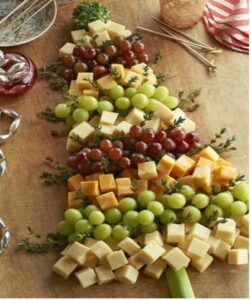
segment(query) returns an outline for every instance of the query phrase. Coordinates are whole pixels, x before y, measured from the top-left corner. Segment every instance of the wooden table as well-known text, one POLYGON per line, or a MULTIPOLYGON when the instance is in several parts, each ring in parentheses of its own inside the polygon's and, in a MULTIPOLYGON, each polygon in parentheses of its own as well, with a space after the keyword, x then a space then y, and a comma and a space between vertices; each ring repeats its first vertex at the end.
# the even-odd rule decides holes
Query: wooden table
MULTIPOLYGON (((58 221, 62 219, 66 203, 66 187, 44 187, 40 178, 41 172, 46 169, 44 158, 49 155, 64 163, 66 157, 65 148, 65 138, 53 138, 49 132, 56 126, 37 118, 36 113, 41 111, 47 106, 52 107, 60 101, 60 94, 50 91, 46 82, 38 81, 33 89, 22 96, 12 99, 0 98, 0 106, 15 108, 22 116, 22 122, 18 133, 8 142, 1 147, 7 158, 8 170, 0 180, 0 217, 4 219, 11 232, 11 241, 7 252, 0 260, 0 297, 165 297, 169 296, 165 280, 154 281, 142 275, 135 286, 129 287, 115 282, 101 286, 96 286, 83 290, 74 278, 66 281, 51 273, 52 264, 58 259, 58 254, 38 255, 30 255, 16 250, 17 243, 26 236, 26 225, 32 225, 41 232, 53 232, 58 221)), ((194 88, 203 87, 202 94, 199 99, 202 108, 192 114, 192 118, 197 122, 202 141, 206 141, 223 127, 227 127, 229 135, 236 134, 238 138, 237 144, 238 150, 226 156, 239 170, 239 174, 248 174, 248 137, 247 133, 248 123, 248 56, 225 49, 222 55, 216 58, 216 63, 219 67, 217 76, 209 77, 203 65, 175 43, 146 35, 145 40, 148 50, 152 55, 161 49, 165 55, 157 69, 176 76, 165 82, 174 96, 180 89, 190 93, 194 88)), ((201 275, 189 267, 189 273, 196 297, 215 298, 234 297, 239 298, 248 297, 248 266, 233 267, 226 263, 215 260, 210 268, 201 275)), ((31 43, 14 49, 31 57, 39 67, 56 58, 59 47, 70 39, 71 19, 72 8, 80 1, 74 1, 70 4, 60 6, 56 21, 52 29, 42 37, 31 43)), ((109 9, 113 20, 125 24, 132 30, 138 25, 157 29, 156 24, 151 19, 151 15, 157 15, 159 10, 158 1, 148 0, 102 0, 109 9)), ((202 21, 188 32, 193 36, 213 45, 220 46, 206 34, 202 21)), ((1 133, 6 127, 6 122, 0 121, 1 133)))

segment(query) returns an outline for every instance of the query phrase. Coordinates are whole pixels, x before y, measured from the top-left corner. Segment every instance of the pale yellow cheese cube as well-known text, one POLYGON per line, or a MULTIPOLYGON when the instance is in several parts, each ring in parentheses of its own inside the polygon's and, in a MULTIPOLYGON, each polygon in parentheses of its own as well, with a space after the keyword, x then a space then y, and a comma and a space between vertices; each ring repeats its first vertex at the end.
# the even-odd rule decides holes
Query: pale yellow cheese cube
POLYGON ((196 129, 196 124, 195 122, 188 118, 187 117, 183 123, 182 122, 181 128, 183 128, 183 130, 187 133, 194 132, 196 129))
POLYGON ((212 147, 208 146, 199 153, 200 156, 205 158, 216 162, 220 157, 218 154, 212 147))
POLYGON ((248 264, 248 250, 246 249, 230 249, 228 253, 228 264, 235 265, 241 265, 248 264))
POLYGON ((97 98, 98 98, 99 94, 99 93, 98 89, 94 88, 90 88, 92 89, 84 89, 83 91, 83 95, 86 96, 91 96, 97 98))
POLYGON ((207 166, 199 166, 195 168, 193 173, 194 183, 197 188, 199 188, 203 189, 207 193, 211 191, 212 179, 212 177, 211 168, 207 166))
POLYGON ((105 135, 113 135, 115 131, 116 127, 112 125, 100 124, 100 132, 105 135))
POLYGON ((115 239, 117 238, 111 237, 105 240, 105 241, 110 248, 114 251, 120 250, 119 246, 118 248, 119 240, 115 239))
POLYGON ((78 90, 78 88, 76 80, 71 80, 70 87, 68 91, 68 94, 72 96, 78 96, 82 93, 78 90))
POLYGON ((191 242, 191 238, 190 240, 186 235, 185 238, 177 244, 177 248, 178 247, 183 250, 187 250, 191 242))
POLYGON ((94 34, 100 32, 101 32, 107 29, 107 24, 100 20, 95 20, 95 21, 88 23, 88 27, 90 32, 94 34))
POLYGON ((183 224, 168 224, 167 227, 167 235, 166 239, 167 243, 179 243, 183 241, 184 241, 185 235, 185 225, 183 224))
POLYGON ((249 249, 249 238, 245 237, 246 236, 239 235, 236 239, 235 243, 234 244, 234 248, 247 249, 249 249))
POLYGON ((133 195, 131 180, 130 178, 116 178, 115 180, 117 187, 117 195, 118 197, 129 196, 133 195))
POLYGON ((160 160, 158 164, 157 165, 157 170, 161 172, 169 175, 170 174, 173 167, 174 167, 175 161, 173 158, 168 155, 164 155, 160 160))
POLYGON ((152 264, 147 266, 146 267, 144 270, 144 274, 145 274, 150 277, 157 280, 158 279, 159 279, 165 270, 166 268, 167 263, 162 259, 160 258, 152 264))
POLYGON ((176 160, 174 165, 171 171, 171 175, 176 178, 182 177, 187 175, 193 168, 195 164, 195 161, 184 154, 185 155, 182 155, 176 160))
POLYGON ((185 113, 182 109, 178 108, 174 109, 176 110, 173 110, 174 115, 173 116, 171 120, 170 119, 170 124, 174 125, 176 119, 176 122, 180 117, 185 118, 186 118, 186 114, 185 113))
POLYGON ((123 80, 125 76, 125 69, 123 65, 121 64, 111 64, 111 74, 114 78, 116 80, 123 80))
POLYGON ((93 127, 97 127, 99 125, 100 121, 100 116, 99 115, 95 115, 93 118, 88 121, 89 125, 91 125, 93 127))
POLYGON ((133 124, 126 122, 128 121, 124 121, 120 122, 117 126, 116 124, 115 133, 122 134, 120 133, 128 134, 132 125, 133 124))
POLYGON ((155 130, 156 132, 160 131, 161 125, 161 120, 159 118, 155 118, 155 117, 151 119, 152 120, 147 121, 145 125, 143 126, 144 130, 146 128, 151 128, 155 130))
POLYGON ((121 122, 125 121, 125 118, 119 115, 114 124, 116 126, 120 124, 121 122))
POLYGON ((172 120, 174 114, 172 110, 171 110, 166 106, 160 102, 157 102, 155 105, 154 114, 156 117, 161 119, 164 123, 168 124, 171 122, 171 118, 172 120))
POLYGON ((112 252, 107 255, 107 261, 111 269, 114 270, 119 268, 127 264, 128 262, 128 261, 123 251, 121 250, 117 250, 119 251, 112 252))
POLYGON ((216 227, 215 236, 227 242, 234 234, 235 233, 236 225, 235 221, 231 219, 227 219, 223 222, 225 223, 218 223, 216 227))
POLYGON ((156 75, 152 73, 149 74, 148 72, 148 74, 144 79, 144 84, 148 84, 155 85, 158 83, 157 80, 156 75))
POLYGON ((95 239, 90 237, 86 237, 84 240, 84 245, 89 248, 91 247, 99 241, 95 239))
POLYGON ((83 266, 90 252, 90 249, 84 245, 78 242, 74 242, 70 248, 69 248, 67 252, 67 256, 74 260, 75 261, 81 266, 83 266))
POLYGON ((241 222, 248 230, 249 226, 249 214, 244 215, 241 219, 241 222))
POLYGON ((111 41, 111 38, 109 34, 106 30, 103 31, 95 34, 95 42, 98 47, 100 47, 104 45, 107 41, 111 41))
POLYGON ((94 253, 97 258, 101 260, 105 260, 108 254, 112 252, 112 250, 106 243, 102 241, 99 241, 90 247, 90 248, 93 253, 94 253))
POLYGON ((206 166, 210 167, 212 171, 214 170, 217 165, 218 164, 214 161, 207 159, 203 157, 200 157, 198 161, 197 162, 196 166, 198 166, 202 167, 206 166))
POLYGON ((227 239, 224 240, 232 247, 234 244, 236 240, 240 233, 240 229, 238 228, 236 228, 235 231, 232 236, 227 239))
POLYGON ((237 169, 232 167, 226 166, 220 166, 214 173, 214 180, 218 182, 222 182, 227 181, 227 182, 235 180, 238 174, 237 171, 237 169))
POLYGON ((140 179, 145 179, 149 180, 154 179, 158 177, 157 169, 156 168, 156 163, 153 161, 147 161, 149 162, 139 163, 138 166, 138 175, 140 179))
POLYGON ((213 257, 211 255, 207 254, 203 257, 198 259, 191 259, 191 264, 198 272, 202 273, 211 265, 213 261, 213 257))
POLYGON ((97 83, 100 89, 104 90, 108 90, 116 86, 117 85, 116 81, 112 78, 112 76, 108 74, 109 75, 104 76, 97 80, 97 83))
POLYGON ((54 265, 53 267, 53 271, 65 279, 67 279, 74 271, 77 268, 78 264, 73 260, 69 257, 68 256, 64 256, 58 260, 54 265))
POLYGON ((133 124, 140 125, 143 120, 144 122, 144 119, 145 113, 141 110, 137 108, 133 108, 128 114, 125 118, 125 119, 128 123, 133 124))
POLYGON ((59 53, 59 58, 63 58, 66 55, 72 55, 73 53, 73 51, 76 45, 72 43, 66 42, 68 43, 66 43, 60 48, 59 53))
POLYGON ((201 258, 205 256, 208 251, 210 247, 210 245, 203 241, 196 238, 193 238, 187 250, 187 255, 191 258, 201 258))
POLYGON ((143 77, 140 75, 134 72, 129 70, 129 71, 125 73, 125 77, 123 78, 122 83, 123 85, 132 87, 137 89, 142 83, 143 81, 143 77))
POLYGON ((228 253, 231 248, 231 246, 227 243, 221 240, 220 239, 219 245, 217 247, 212 253, 214 256, 222 260, 223 260, 227 257, 228 253))
POLYGON ((101 192, 104 193, 109 191, 113 191, 116 190, 116 185, 113 174, 103 174, 99 175, 99 184, 101 192))
POLYGON ((96 267, 98 263, 99 260, 98 259, 93 253, 89 253, 89 254, 83 266, 88 268, 92 268, 92 269, 96 267))
POLYGON ((100 123, 110 125, 114 125, 115 122, 119 114, 114 112, 103 111, 101 115, 100 123))
POLYGON ((249 237, 249 230, 246 226, 242 226, 240 229, 240 233, 245 236, 248 237, 249 237))
POLYGON ((143 250, 141 250, 137 252, 131 256, 130 256, 128 260, 129 264, 130 264, 135 268, 138 270, 144 266, 146 264, 142 261, 141 256, 141 251, 143 250))
POLYGON ((115 271, 115 279, 123 283, 128 284, 135 284, 137 280, 139 275, 139 271, 137 269, 130 265, 126 265, 120 268, 115 271))
POLYGON ((75 275, 83 288, 86 288, 97 283, 97 277, 93 269, 91 268, 84 268, 79 271, 75 273, 75 275))
POLYGON ((141 249, 139 245, 132 239, 129 237, 127 237, 121 241, 118 245, 119 249, 120 248, 126 253, 131 256, 133 255, 141 249))
POLYGON ((149 265, 153 263, 159 258, 166 252, 164 248, 154 241, 153 241, 149 243, 140 251, 141 259, 146 265, 149 265))
POLYGON ((94 46, 93 44, 93 40, 92 37, 88 36, 90 35, 86 35, 82 37, 78 42, 78 44, 82 45, 87 48, 90 48, 94 46))
POLYGON ((186 176, 177 178, 177 181, 183 185, 188 185, 192 187, 192 188, 196 190, 197 189, 194 182, 194 177, 191 175, 186 176))
POLYGON ((126 29, 123 34, 124 37, 129 37, 132 33, 132 31, 131 31, 127 29, 126 29))
POLYGON ((184 267, 187 267, 190 261, 189 257, 184 254, 178 247, 174 247, 163 256, 162 257, 163 260, 167 262, 168 265, 172 267, 175 271, 177 271, 184 267))
POLYGON ((86 35, 86 31, 83 29, 79 29, 81 30, 77 30, 71 31, 71 35, 72 41, 76 44, 86 35))
POLYGON ((107 283, 113 281, 115 277, 114 274, 111 269, 108 265, 101 265, 103 266, 96 267, 95 270, 97 276, 98 282, 99 285, 107 283))
POLYGON ((147 67, 148 67, 147 73, 150 75, 151 74, 153 74, 153 70, 150 66, 149 68, 145 63, 139 63, 141 64, 137 64, 131 67, 131 71, 132 71, 139 74, 139 75, 143 76, 147 67))
POLYGON ((218 238, 211 234, 206 241, 210 246, 209 250, 208 251, 209 253, 213 253, 218 246, 220 242, 220 238, 218 238))
POLYGON ((207 241, 210 235, 211 231, 210 229, 198 223, 194 224, 188 236, 189 239, 195 238, 199 239, 203 241, 207 241))
POLYGON ((76 79, 77 88, 80 90, 87 89, 91 89, 93 86, 93 73, 91 72, 79 72, 77 75, 77 81, 76 79))
POLYGON ((220 157, 216 162, 218 166, 230 166, 233 165, 229 162, 220 157))
POLYGON ((123 36, 125 31, 125 26, 115 22, 109 20, 109 22, 107 22, 107 30, 111 38, 112 39, 113 39, 118 36, 123 36))
POLYGON ((149 243, 154 241, 155 242, 161 246, 163 246, 164 242, 163 243, 163 238, 159 231, 155 231, 150 233, 145 234, 145 245, 147 245, 149 243))
POLYGON ((67 252, 71 246, 71 244, 70 244, 65 247, 67 248, 63 248, 65 249, 61 252, 62 257, 63 256, 67 255, 67 252))

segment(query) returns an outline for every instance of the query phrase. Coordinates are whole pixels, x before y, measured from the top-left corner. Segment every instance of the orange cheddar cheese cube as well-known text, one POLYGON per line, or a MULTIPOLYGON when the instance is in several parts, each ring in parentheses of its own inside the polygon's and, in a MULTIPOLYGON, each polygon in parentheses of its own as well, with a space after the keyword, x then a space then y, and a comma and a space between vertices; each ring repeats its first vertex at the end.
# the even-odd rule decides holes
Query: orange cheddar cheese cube
POLYGON ((222 158, 219 158, 216 162, 218 166, 232 166, 232 164, 231 163, 227 161, 222 158))
POLYGON ((164 187, 161 187, 151 183, 150 182, 149 187, 148 189, 154 192, 156 196, 156 199, 158 199, 163 195, 165 191, 164 187))
POLYGON ((147 161, 149 162, 139 163, 138 166, 138 175, 140 179, 145 179, 149 180, 154 179, 158 177, 156 165, 157 164, 153 161, 147 161))
POLYGON ((227 181, 234 181, 236 178, 238 174, 237 173, 237 169, 229 166, 220 166, 214 173, 214 179, 216 182, 227 181))
POLYGON ((143 191, 146 191, 148 188, 148 181, 143 179, 135 179, 135 191, 134 191, 136 195, 143 191))
POLYGON ((188 175, 188 176, 178 178, 177 181, 181 183, 183 185, 188 185, 195 189, 196 189, 196 187, 194 181, 194 177, 192 175, 188 175))
POLYGON ((99 173, 94 173, 85 177, 86 180, 89 181, 95 181, 99 180, 99 176, 105 174, 101 172, 99 173))
POLYGON ((209 146, 207 147, 200 152, 199 153, 200 157, 204 157, 205 158, 216 162, 220 157, 218 154, 212 147, 209 146))
POLYGON ((207 166, 211 168, 211 170, 214 170, 217 165, 217 163, 211 160, 204 158, 205 157, 200 157, 198 161, 197 162, 196 167, 199 166, 204 167, 202 166, 207 166))
POLYGON ((81 186, 81 182, 85 180, 83 176, 79 174, 77 174, 69 178, 68 179, 68 187, 69 191, 75 191, 80 190, 81 186))
POLYGON ((76 198, 76 192, 74 191, 70 192, 68 192, 68 208, 79 208, 83 207, 83 203, 82 200, 76 198))
POLYGON ((96 197, 97 201, 99 205, 102 210, 106 210, 110 208, 116 207, 118 206, 118 202, 114 193, 115 192, 107 192, 109 193, 102 194, 96 197))
POLYGON ((128 196, 133 195, 133 193, 131 183, 131 179, 129 178, 117 178, 115 180, 117 187, 117 196, 119 197, 124 196, 128 196))
POLYGON ((163 180, 166 181, 168 187, 169 186, 173 186, 177 181, 173 178, 167 174, 161 173, 163 172, 158 172, 158 178, 154 179, 150 181, 151 183, 160 187, 163 188, 163 180))
POLYGON ((157 166, 157 170, 168 175, 169 175, 175 163, 175 159, 174 159, 168 155, 164 155, 159 162, 157 166))
POLYGON ((100 194, 99 187, 99 182, 97 181, 83 181, 85 182, 81 182, 81 191, 83 195, 88 196, 94 197, 99 195, 100 194))
POLYGON ((196 167, 193 173, 194 183, 197 188, 201 188, 202 189, 206 192, 209 193, 211 190, 212 181, 212 177, 211 168, 207 166, 202 166, 204 167, 196 167))
POLYGON ((195 161, 187 156, 185 155, 181 155, 176 161, 173 167, 171 172, 171 176, 176 177, 174 178, 183 177, 189 174, 189 173, 193 168, 195 165, 195 161))
POLYGON ((116 185, 113 174, 104 174, 99 176, 99 183, 101 192, 104 193, 109 191, 113 191, 116 190, 116 185))
POLYGON ((126 178, 128 177, 132 179, 138 179, 138 174, 136 169, 135 169, 127 168, 129 169, 125 169, 120 173, 120 177, 124 177, 122 178, 126 177, 126 178))

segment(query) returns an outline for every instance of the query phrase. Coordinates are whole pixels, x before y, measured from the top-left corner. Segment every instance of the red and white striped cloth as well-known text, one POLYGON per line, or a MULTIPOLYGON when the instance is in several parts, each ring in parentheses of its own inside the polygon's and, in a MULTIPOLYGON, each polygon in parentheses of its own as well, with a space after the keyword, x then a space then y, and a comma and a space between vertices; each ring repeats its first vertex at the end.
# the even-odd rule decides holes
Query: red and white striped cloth
POLYGON ((222 44, 227 47, 240 52, 249 53, 249 0, 208 0, 205 8, 203 17, 206 28, 209 33, 217 40, 222 44))

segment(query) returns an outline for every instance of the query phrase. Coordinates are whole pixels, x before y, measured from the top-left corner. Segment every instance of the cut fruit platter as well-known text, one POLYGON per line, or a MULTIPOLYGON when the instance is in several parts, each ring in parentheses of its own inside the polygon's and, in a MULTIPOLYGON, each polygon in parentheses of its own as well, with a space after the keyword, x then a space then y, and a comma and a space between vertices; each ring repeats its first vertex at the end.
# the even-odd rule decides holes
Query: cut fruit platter
MULTIPOLYGON (((164 275, 170 295, 175 298, 194 298, 196 294, 191 285, 186 269, 191 268, 199 273, 204 273, 215 263, 222 261, 234 266, 248 264, 249 235, 248 186, 242 173, 223 154, 235 150, 235 137, 223 140, 227 129, 223 128, 207 143, 201 143, 191 112, 198 108, 199 88, 186 97, 182 92, 177 97, 171 94, 166 84, 162 84, 163 75, 154 71, 162 56, 161 50, 151 60, 147 46, 139 33, 130 31, 125 25, 113 21, 107 8, 100 3, 84 1, 73 10, 73 19, 75 27, 71 32, 71 40, 65 42, 59 50, 57 60, 39 70, 39 78, 48 80, 51 89, 63 89, 64 94, 62 102, 39 113, 39 117, 55 124, 62 123, 64 131, 53 130, 51 135, 61 138, 65 136, 65 147, 68 157, 64 167, 51 157, 47 157, 47 163, 56 168, 56 173, 45 172, 41 175, 46 185, 65 184, 68 188, 67 207, 53 234, 46 235, 42 243, 30 237, 21 241, 19 247, 29 252, 40 253, 55 250, 61 253, 51 268, 53 272, 67 280, 71 277, 84 289, 92 289, 94 285, 102 285, 114 281, 126 284, 135 284, 141 272, 155 281, 164 275)), ((36 238, 38 234, 29 226, 29 233, 36 238)))

